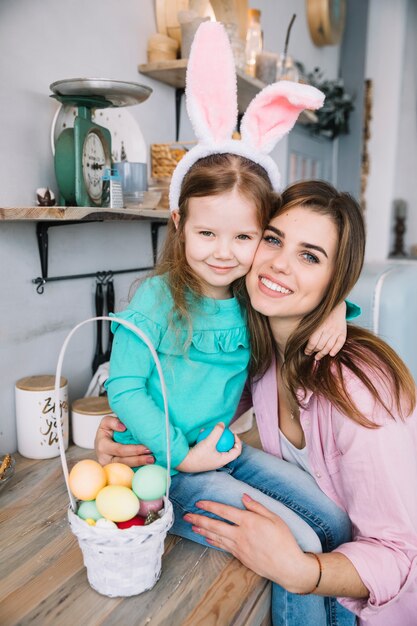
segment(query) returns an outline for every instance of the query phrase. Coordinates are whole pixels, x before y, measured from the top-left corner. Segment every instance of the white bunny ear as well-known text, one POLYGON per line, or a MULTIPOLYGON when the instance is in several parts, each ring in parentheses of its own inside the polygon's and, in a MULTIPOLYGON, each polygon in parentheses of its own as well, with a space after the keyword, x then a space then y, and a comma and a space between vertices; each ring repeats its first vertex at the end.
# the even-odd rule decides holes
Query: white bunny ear
POLYGON ((242 140, 256 149, 264 153, 269 153, 280 139, 292 129, 301 111, 305 109, 319 109, 324 103, 324 94, 313 86, 287 81, 279 81, 263 89, 251 102, 242 120, 241 127, 242 140))
POLYGON ((219 142, 229 139, 235 127, 237 119, 237 96, 236 77, 234 61, 228 37, 222 25, 215 22, 205 22, 200 25, 195 35, 191 48, 186 77, 186 98, 188 114, 193 125, 196 136, 201 141, 219 142))

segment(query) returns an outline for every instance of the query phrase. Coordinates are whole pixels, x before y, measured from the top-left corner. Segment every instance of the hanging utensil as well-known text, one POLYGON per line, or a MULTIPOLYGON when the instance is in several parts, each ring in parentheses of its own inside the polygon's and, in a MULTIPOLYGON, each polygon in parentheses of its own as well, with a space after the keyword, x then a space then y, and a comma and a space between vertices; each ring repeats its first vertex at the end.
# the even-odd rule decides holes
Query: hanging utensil
MULTIPOLYGON (((107 314, 114 313, 115 300, 114 285, 113 281, 111 278, 107 283, 106 299, 107 309, 107 314)), ((107 349, 104 356, 105 361, 109 361, 110 357, 112 344, 113 340, 113 334, 111 330, 110 323, 108 326, 108 340, 107 349)))
MULTIPOLYGON (((105 362, 105 356, 102 349, 102 320, 97 320, 96 324, 97 332, 96 343, 96 347, 92 365, 93 375, 100 365, 105 362)), ((100 280, 96 283, 95 302, 95 309, 96 317, 102 316, 104 312, 104 307, 103 284, 100 280)))

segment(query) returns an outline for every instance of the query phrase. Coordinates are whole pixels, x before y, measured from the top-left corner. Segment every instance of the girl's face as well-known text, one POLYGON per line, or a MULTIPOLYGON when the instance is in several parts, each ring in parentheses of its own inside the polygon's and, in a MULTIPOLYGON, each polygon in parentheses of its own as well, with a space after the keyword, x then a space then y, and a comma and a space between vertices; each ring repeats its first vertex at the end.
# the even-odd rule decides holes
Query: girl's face
POLYGON ((307 208, 295 207, 272 219, 264 233, 255 256, 252 268, 246 279, 246 283, 252 306, 259 312, 271 318, 285 319, 297 323, 320 303, 329 285, 333 272, 338 242, 337 229, 330 217, 322 215, 307 208))
MULTIPOLYGON (((251 201, 235 189, 220 195, 190 198, 188 205, 188 216, 184 226, 185 246, 185 253, 188 264, 201 280, 205 296, 217 299, 225 299, 231 296, 231 284, 237 279, 247 274, 252 264, 256 249, 261 238, 262 231, 258 223, 256 205, 251 201)), ((179 219, 179 212, 173 212, 174 224, 178 227, 179 219)))

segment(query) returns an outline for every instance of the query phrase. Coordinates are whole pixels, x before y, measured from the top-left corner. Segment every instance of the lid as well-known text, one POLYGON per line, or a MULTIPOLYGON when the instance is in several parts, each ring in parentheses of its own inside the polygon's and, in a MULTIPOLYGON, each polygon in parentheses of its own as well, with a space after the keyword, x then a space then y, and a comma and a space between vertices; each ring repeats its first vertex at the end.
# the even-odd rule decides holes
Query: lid
POLYGON ((101 396, 92 396, 90 397, 84 397, 80 399, 75 400, 72 405, 72 410, 78 413, 84 414, 95 415, 101 415, 107 414, 112 412, 109 405, 107 397, 101 396))
POLYGON ((248 16, 249 22, 252 21, 260 22, 261 15, 261 11, 258 9, 248 9, 248 16))
MULTIPOLYGON (((40 375, 27 377, 21 379, 16 382, 16 388, 24 390, 33 391, 46 391, 53 390, 55 386, 55 377, 52 375, 40 375)), ((61 388, 67 385, 68 380, 64 377, 60 377, 60 386, 61 388)))

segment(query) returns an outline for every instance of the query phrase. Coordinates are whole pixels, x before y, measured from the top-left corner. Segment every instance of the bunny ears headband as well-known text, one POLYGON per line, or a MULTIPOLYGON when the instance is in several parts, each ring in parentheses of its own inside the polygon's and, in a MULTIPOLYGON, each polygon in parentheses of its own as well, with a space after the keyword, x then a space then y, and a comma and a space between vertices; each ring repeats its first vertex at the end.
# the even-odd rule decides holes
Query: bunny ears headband
POLYGON ((230 153, 244 157, 257 163, 266 170, 274 190, 280 191, 280 174, 276 163, 269 155, 275 146, 293 127, 301 111, 305 109, 318 109, 323 105, 324 94, 312 86, 286 81, 281 81, 268 86, 258 93, 248 107, 241 123, 241 140, 231 140, 232 133, 236 126, 238 112, 236 74, 233 56, 228 37, 222 25, 216 22, 203 22, 199 28, 194 38, 188 63, 186 79, 186 99, 187 111, 197 137, 198 143, 181 160, 174 171, 171 182, 169 196, 171 212, 178 209, 179 199, 184 176, 196 161, 212 154, 230 153))

